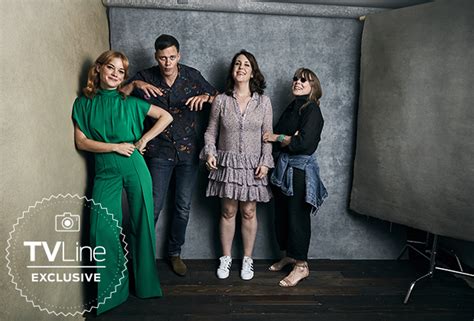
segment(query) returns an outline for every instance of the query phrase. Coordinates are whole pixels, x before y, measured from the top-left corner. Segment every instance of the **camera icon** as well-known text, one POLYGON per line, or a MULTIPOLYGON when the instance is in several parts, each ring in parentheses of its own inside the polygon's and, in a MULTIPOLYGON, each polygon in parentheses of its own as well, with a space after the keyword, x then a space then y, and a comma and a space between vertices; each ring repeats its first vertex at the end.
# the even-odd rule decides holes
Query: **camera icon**
POLYGON ((55 216, 55 231, 58 232, 79 232, 80 230, 80 216, 78 215, 73 215, 72 213, 68 212, 64 212, 63 214, 59 214, 55 216))

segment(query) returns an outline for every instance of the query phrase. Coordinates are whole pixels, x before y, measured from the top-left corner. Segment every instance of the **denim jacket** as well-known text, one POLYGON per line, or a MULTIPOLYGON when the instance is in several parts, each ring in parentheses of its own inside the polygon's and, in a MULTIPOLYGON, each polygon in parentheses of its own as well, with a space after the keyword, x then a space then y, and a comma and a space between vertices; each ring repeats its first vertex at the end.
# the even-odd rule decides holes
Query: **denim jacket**
POLYGON ((311 213, 312 214, 316 214, 325 199, 328 195, 327 191, 319 175, 319 167, 317 161, 316 156, 306 155, 290 155, 286 153, 280 153, 277 162, 270 178, 271 183, 281 189, 282 193, 288 196, 293 196, 293 167, 305 171, 306 191, 305 201, 313 207, 311 213))

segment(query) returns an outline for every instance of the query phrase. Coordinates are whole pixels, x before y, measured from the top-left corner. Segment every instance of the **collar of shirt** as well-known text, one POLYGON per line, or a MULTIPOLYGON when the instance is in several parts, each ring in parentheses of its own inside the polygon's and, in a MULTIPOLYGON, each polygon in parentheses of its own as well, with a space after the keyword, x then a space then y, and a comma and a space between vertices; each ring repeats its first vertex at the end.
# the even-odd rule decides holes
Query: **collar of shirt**
MULTIPOLYGON (((258 98, 259 94, 255 92, 251 94, 251 99, 249 100, 256 100, 258 98)), ((237 100, 237 97, 235 89, 232 93, 232 97, 237 100)))
POLYGON ((111 90, 99 88, 97 91, 98 96, 99 95, 108 96, 116 96, 120 95, 120 92, 116 89, 109 89, 111 90))
MULTIPOLYGON (((170 86, 167 84, 165 79, 161 73, 161 70, 159 70, 158 75, 159 73, 159 77, 158 79, 161 87, 166 91, 171 89, 171 87, 176 86, 180 80, 181 81, 185 80, 188 78, 186 76, 183 68, 181 68, 181 64, 178 64, 178 74, 172 86, 170 86)), ((155 67, 159 69, 159 66, 157 66, 155 67)))

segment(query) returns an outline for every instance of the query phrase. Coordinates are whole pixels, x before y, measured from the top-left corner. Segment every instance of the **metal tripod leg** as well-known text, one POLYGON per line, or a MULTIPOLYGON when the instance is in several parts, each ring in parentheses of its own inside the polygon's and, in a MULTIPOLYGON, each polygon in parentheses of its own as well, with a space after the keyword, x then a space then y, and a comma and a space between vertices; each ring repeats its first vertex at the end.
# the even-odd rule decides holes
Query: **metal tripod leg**
POLYGON ((429 271, 428 273, 420 277, 413 282, 411 284, 406 295, 403 303, 406 304, 408 301, 411 295, 413 289, 418 281, 420 281, 428 277, 433 277, 434 272, 435 268, 435 264, 437 252, 437 245, 438 237, 437 235, 433 235, 433 242, 432 247, 431 254, 429 258, 430 262, 430 266, 429 271))
POLYGON ((432 277, 433 275, 433 271, 432 273, 431 271, 426 274, 420 277, 411 283, 404 300, 403 302, 405 305, 408 301, 411 295, 411 293, 417 282, 422 280, 423 279, 427 277, 432 277))
POLYGON ((417 245, 420 246, 420 245, 425 247, 428 246, 429 238, 430 233, 427 232, 425 241, 423 241, 407 240, 405 245, 404 247, 397 258, 397 260, 400 260, 403 256, 405 254, 406 250, 410 248, 411 249, 419 254, 423 257, 428 260, 430 260, 430 257, 429 257, 423 252, 416 247, 417 245))
MULTIPOLYGON (((406 244, 400 254, 397 258, 397 260, 400 260, 403 256, 407 249, 409 248, 416 252, 426 259, 429 260, 431 258, 414 246, 410 244, 406 244)), ((420 244, 424 244, 425 243, 419 242, 420 244)))

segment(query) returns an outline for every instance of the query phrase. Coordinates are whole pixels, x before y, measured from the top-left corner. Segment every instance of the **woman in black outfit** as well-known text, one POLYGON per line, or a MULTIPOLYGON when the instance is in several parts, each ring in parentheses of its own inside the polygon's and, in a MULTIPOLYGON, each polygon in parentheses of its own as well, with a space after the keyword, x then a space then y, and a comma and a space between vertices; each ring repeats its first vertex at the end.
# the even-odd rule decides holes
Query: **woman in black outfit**
POLYGON ((319 176, 319 169, 316 158, 313 154, 317 148, 324 122, 319 106, 319 100, 322 95, 320 82, 315 73, 305 68, 300 68, 294 74, 292 88, 294 99, 283 113, 274 129, 274 133, 265 133, 263 137, 264 142, 274 142, 274 157, 278 161, 271 176, 272 188, 275 200, 275 227, 278 242, 281 250, 286 252, 286 256, 278 262, 269 267, 269 271, 279 271, 288 264, 295 264, 291 273, 280 281, 279 285, 283 287, 291 287, 297 285, 299 281, 309 276, 309 269, 307 261, 311 232, 311 214, 317 212, 327 194, 326 190, 319 176))

